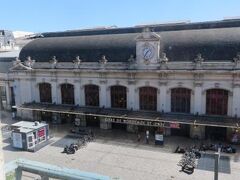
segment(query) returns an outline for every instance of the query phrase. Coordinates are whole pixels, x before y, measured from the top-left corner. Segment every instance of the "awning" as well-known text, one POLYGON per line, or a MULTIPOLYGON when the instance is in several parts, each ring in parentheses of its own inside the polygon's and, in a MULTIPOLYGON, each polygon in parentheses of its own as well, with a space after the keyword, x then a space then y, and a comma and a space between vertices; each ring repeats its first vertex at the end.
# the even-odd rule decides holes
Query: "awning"
POLYGON ((137 111, 122 109, 109 108, 93 107, 83 106, 61 105, 54 104, 32 103, 25 103, 24 105, 12 107, 21 110, 28 110, 44 112, 61 113, 69 114, 84 115, 104 117, 108 122, 116 122, 121 123, 134 124, 154 126, 162 126, 161 122, 162 123, 173 123, 186 124, 198 126, 211 126, 220 127, 235 128, 239 128, 240 122, 240 118, 234 118, 226 116, 218 116, 202 115, 184 114, 166 113, 162 113, 154 111, 137 111))

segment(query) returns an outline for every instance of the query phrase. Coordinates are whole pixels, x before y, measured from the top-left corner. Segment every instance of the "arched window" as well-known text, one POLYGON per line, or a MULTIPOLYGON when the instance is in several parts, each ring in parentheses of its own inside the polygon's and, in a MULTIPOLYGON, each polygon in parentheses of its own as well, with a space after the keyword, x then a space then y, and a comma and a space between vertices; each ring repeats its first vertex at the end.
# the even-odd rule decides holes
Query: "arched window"
POLYGON ((99 86, 95 85, 86 85, 85 88, 85 105, 88 106, 99 106, 99 86))
POLYGON ((127 98, 126 87, 122 86, 112 86, 111 89, 111 107, 114 108, 127 108, 127 98))
POLYGON ((227 90, 217 89, 210 89, 206 91, 206 114, 219 115, 227 115, 228 107, 228 92, 227 90))
POLYGON ((157 109, 157 89, 152 87, 142 87, 140 88, 139 89, 139 98, 140 110, 151 110, 156 111, 157 109))
POLYGON ((41 83, 39 84, 39 88, 40 102, 43 103, 52 103, 52 99, 51 84, 49 83, 41 83))
POLYGON ((171 112, 188 113, 190 113, 190 109, 191 95, 191 90, 184 88, 174 88, 172 89, 171 90, 171 112))
POLYGON ((62 104, 67 104, 74 105, 74 86, 70 84, 62 84, 61 86, 61 90, 62 104))

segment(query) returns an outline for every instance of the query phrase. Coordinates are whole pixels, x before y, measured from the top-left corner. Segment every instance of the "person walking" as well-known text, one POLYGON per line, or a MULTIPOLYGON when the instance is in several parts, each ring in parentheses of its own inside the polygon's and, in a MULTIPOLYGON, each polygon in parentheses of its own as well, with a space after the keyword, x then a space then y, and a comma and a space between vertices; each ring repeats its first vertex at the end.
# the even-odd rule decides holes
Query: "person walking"
POLYGON ((141 139, 141 135, 138 131, 137 136, 137 140, 139 143, 141 139))
POLYGON ((149 144, 149 130, 146 130, 146 143, 149 144))

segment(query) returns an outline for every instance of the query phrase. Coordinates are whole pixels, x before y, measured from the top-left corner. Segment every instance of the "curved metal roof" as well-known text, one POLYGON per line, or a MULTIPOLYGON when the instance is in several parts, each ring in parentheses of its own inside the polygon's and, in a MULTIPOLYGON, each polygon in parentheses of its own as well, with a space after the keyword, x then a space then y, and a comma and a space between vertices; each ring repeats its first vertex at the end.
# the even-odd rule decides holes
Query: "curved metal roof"
MULTIPOLYGON (((24 46, 20 53, 20 59, 23 60, 30 56, 37 61, 44 62, 48 62, 54 56, 56 56, 57 60, 61 62, 65 62, 72 61, 78 55, 85 62, 96 62, 100 59, 102 55, 105 55, 109 62, 125 62, 129 59, 130 55, 136 55, 136 37, 141 33, 123 33, 121 34, 109 34, 76 36, 54 37, 41 38, 33 41, 24 46)), ((170 61, 191 61, 195 58, 196 54, 201 53, 203 58, 206 60, 214 60, 218 61, 225 60, 232 60, 240 49, 240 27, 229 27, 225 28, 203 29, 178 30, 176 31, 165 31, 157 32, 161 37, 161 51, 165 52, 170 61)))

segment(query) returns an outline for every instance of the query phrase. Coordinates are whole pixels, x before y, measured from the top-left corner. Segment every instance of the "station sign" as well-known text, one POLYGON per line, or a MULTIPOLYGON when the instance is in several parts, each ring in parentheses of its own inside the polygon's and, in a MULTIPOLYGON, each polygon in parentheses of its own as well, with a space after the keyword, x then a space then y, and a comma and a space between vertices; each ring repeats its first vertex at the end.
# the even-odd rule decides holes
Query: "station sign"
POLYGON ((143 126, 151 126, 156 127, 173 128, 180 128, 180 124, 178 123, 161 122, 154 121, 148 120, 137 120, 122 118, 117 118, 107 117, 103 120, 105 120, 105 122, 118 123, 123 124, 127 124, 143 126))

